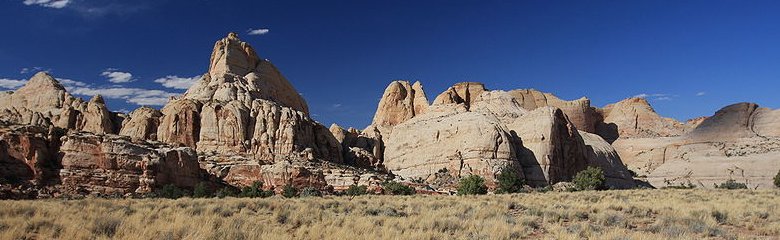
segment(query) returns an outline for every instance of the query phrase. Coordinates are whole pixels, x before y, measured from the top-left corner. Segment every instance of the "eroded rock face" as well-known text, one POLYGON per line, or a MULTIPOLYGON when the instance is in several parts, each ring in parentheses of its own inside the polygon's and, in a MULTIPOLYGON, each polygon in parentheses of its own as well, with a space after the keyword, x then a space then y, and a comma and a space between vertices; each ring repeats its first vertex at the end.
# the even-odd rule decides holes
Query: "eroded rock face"
POLYGON ((402 81, 393 81, 386 89, 380 101, 376 112, 374 116, 372 125, 381 126, 393 126, 419 115, 425 113, 428 109, 429 104, 427 98, 420 82, 416 82, 412 85, 407 81, 402 81))
POLYGON ((599 136, 595 134, 580 131, 579 133, 585 143, 586 149, 588 166, 595 166, 601 168, 604 172, 607 187, 617 189, 630 188, 636 186, 636 183, 628 169, 624 164, 616 150, 607 142, 599 136))
POLYGON ((773 160, 780 157, 780 139, 771 135, 771 129, 777 129, 772 110, 759 108, 755 103, 739 103, 722 108, 714 116, 702 119, 695 129, 684 135, 675 137, 620 139, 612 144, 625 163, 640 175, 644 175, 653 186, 660 187, 692 184, 702 188, 712 188, 714 184, 719 184, 730 179, 745 183, 751 188, 768 188, 772 186, 771 180, 780 168, 780 162, 773 160))
POLYGON ((585 145, 577 130, 560 108, 542 107, 531 112, 506 125, 509 129, 521 139, 521 143, 519 157, 528 183, 536 185, 542 185, 552 184, 563 181, 570 181, 573 176, 587 166, 585 145))
POLYGON ((100 95, 96 95, 89 101, 86 108, 83 112, 83 126, 78 127, 80 130, 93 133, 102 134, 116 133, 114 127, 114 125, 111 118, 111 114, 106 107, 104 99, 100 95))
POLYGON ((394 127, 392 133, 387 137, 384 155, 384 164, 388 170, 397 175, 414 179, 424 179, 441 171, 446 171, 457 176, 465 176, 471 174, 476 174, 486 177, 489 181, 493 181, 497 173, 506 168, 519 168, 514 146, 512 144, 512 137, 504 127, 493 117, 478 112, 452 112, 430 112, 411 119, 394 127))
POLYGON ((755 120, 755 115, 759 105, 752 103, 739 103, 724 107, 715 113, 715 115, 705 120, 688 135, 691 139, 699 139, 706 140, 718 138, 726 138, 731 139, 758 136, 753 127, 755 120))
POLYGON ((172 100, 161 110, 163 117, 161 118, 157 133, 158 139, 163 142, 176 145, 181 145, 191 147, 195 147, 199 140, 200 128, 200 113, 202 105, 200 102, 187 99, 172 100))
POLYGON ((8 182, 25 181, 30 180, 38 184, 57 183, 57 172, 58 167, 57 156, 57 152, 59 145, 59 133, 53 132, 43 127, 31 125, 14 125, 2 124, 0 127, 0 176, 8 182))
POLYGON ((236 100, 247 104, 256 99, 263 99, 275 102, 283 106, 303 112, 308 115, 308 108, 305 101, 275 66, 268 61, 259 59, 251 46, 239 39, 235 33, 231 33, 227 37, 216 42, 210 64, 209 73, 204 75, 199 81, 186 92, 182 98, 196 100, 203 102, 213 101, 228 102, 236 100))
POLYGON ((65 192, 76 193, 100 193, 107 194, 145 193, 167 184, 173 184, 180 187, 193 187, 202 180, 195 150, 186 147, 174 148, 158 145, 132 143, 129 138, 115 135, 97 135, 86 133, 75 133, 63 137, 60 151, 62 168, 59 175, 65 192))
POLYGON ((657 114, 645 98, 631 98, 609 105, 603 108, 604 123, 598 126, 597 133, 610 143, 619 138, 663 137, 678 136, 682 134, 685 128, 683 124, 673 119, 667 118, 663 118, 657 114))
POLYGON ((162 113, 155 109, 147 107, 141 107, 130 113, 129 117, 123 124, 119 134, 122 135, 131 137, 132 139, 145 140, 157 140, 157 131, 160 124, 160 118, 162 117, 162 113))
POLYGON ((596 133, 596 126, 601 122, 603 118, 596 108, 592 107, 590 104, 590 100, 584 97, 573 101, 564 101, 549 93, 545 93, 531 89, 510 90, 509 92, 524 109, 531 110, 541 107, 552 107, 559 108, 567 115, 570 120, 577 128, 579 130, 591 133, 596 133))
POLYGON ((87 109, 87 103, 68 94, 63 86, 49 74, 44 72, 39 72, 32 77, 25 85, 14 92, 10 93, 0 94, 0 119, 12 123, 45 126, 55 126, 67 129, 73 129, 80 130, 77 125, 82 125, 84 120, 82 113, 87 109))
POLYGON ((463 104, 468 111, 472 103, 478 101, 481 94, 487 90, 484 85, 484 84, 476 82, 461 82, 463 83, 458 83, 451 87, 446 90, 435 98, 433 105, 461 104, 463 104))

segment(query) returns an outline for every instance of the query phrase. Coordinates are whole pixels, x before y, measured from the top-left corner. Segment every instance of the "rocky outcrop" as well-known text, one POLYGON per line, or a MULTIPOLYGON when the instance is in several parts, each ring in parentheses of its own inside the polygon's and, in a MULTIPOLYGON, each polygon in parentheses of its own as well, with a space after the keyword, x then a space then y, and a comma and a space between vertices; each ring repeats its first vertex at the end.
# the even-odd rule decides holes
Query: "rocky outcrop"
POLYGON ((673 119, 660 117, 644 98, 630 98, 607 106, 602 109, 604 118, 603 123, 598 126, 597 133, 609 142, 613 142, 619 138, 665 137, 681 135, 685 128, 683 124, 673 119))
POLYGON ((83 131, 100 134, 116 133, 114 127, 114 125, 111 118, 111 114, 108 110, 103 99, 101 95, 96 95, 89 101, 86 108, 83 112, 83 125, 78 128, 83 131))
POLYGON ((603 170, 606 180, 605 185, 609 188, 617 189, 632 188, 637 184, 627 167, 625 166, 616 150, 607 142, 599 136, 595 134, 580 131, 579 133, 583 140, 586 147, 586 153, 587 165, 598 167, 603 170))
POLYGON ((2 178, 7 182, 32 181, 39 184, 57 183, 57 172, 58 167, 57 154, 59 146, 59 138, 60 134, 53 129, 47 129, 39 126, 29 125, 10 125, 3 123, 0 127, 0 178, 2 178))
POLYGON ((520 89, 518 90, 508 91, 525 110, 533 110, 542 107, 553 107, 561 109, 575 126, 579 130, 595 134, 597 125, 601 122, 603 118, 596 108, 592 107, 589 99, 584 97, 573 101, 564 101, 549 93, 545 93, 532 89, 520 89))
POLYGON ((483 176, 492 182, 497 174, 505 168, 519 168, 512 137, 507 130, 494 117, 475 112, 464 112, 452 111, 450 112, 430 112, 411 119, 394 127, 392 133, 387 137, 384 155, 384 164, 388 170, 397 175, 412 179, 426 179, 440 171, 445 171, 457 176, 463 176, 474 174, 483 176))
POLYGON ((543 185, 552 184, 563 181, 570 181, 573 176, 587 166, 585 145, 577 130, 560 109, 548 107, 541 107, 507 124, 507 128, 517 135, 521 141, 519 158, 523 167, 527 182, 534 185, 543 185))
POLYGON ((128 118, 123 124, 121 128, 120 135, 128 136, 133 139, 142 140, 157 140, 157 131, 160 124, 160 118, 162 117, 162 113, 155 109, 147 107, 142 107, 133 111, 128 118))
POLYGON ((708 188, 731 179, 747 184, 751 188, 768 188, 772 186, 771 180, 780 168, 780 162, 775 161, 780 155, 780 139, 771 135, 771 130, 779 127, 773 117, 774 111, 758 107, 758 105, 750 103, 739 103, 722 108, 714 116, 702 119, 696 128, 685 135, 674 137, 620 139, 612 144, 628 166, 642 176, 646 176, 648 181, 654 186, 659 187, 693 184, 699 187, 708 188))
POLYGON ((462 82, 454 85, 446 90, 435 98, 433 105, 461 104, 463 104, 467 110, 470 108, 471 104, 479 100, 480 95, 487 90, 484 85, 484 84, 476 82, 462 82))
POLYGON ((754 137, 759 135, 753 129, 755 118, 755 113, 757 115, 758 105, 753 103, 738 103, 723 108, 716 112, 715 115, 705 120, 688 135, 689 138, 699 140, 716 140, 743 138, 750 137, 754 137))
POLYGON ((80 115, 87 107, 87 103, 68 94, 63 86, 49 74, 44 72, 39 72, 32 77, 24 86, 13 92, 0 95, 0 119, 11 123, 44 126, 55 126, 68 129, 77 129, 78 123, 83 122, 84 118, 80 115))
POLYGON ((308 160, 319 159, 340 163, 344 161, 341 146, 328 129, 310 118, 306 103, 289 83, 269 61, 260 59, 249 44, 239 40, 236 34, 232 33, 225 38, 216 42, 212 55, 209 72, 205 75, 181 97, 172 101, 162 109, 163 116, 157 134, 160 141, 194 147, 199 151, 226 155, 237 154, 259 161, 270 162, 286 159, 308 160))
POLYGON ((291 108, 304 113, 308 116, 308 108, 305 101, 275 66, 267 60, 259 59, 253 48, 245 42, 241 41, 235 33, 231 33, 226 37, 216 42, 212 54, 209 72, 202 77, 195 85, 188 89, 183 98, 206 102, 210 101, 227 102, 237 100, 244 103, 249 103, 255 99, 263 99, 275 102, 282 106, 291 108))
POLYGON ((97 135, 86 133, 68 134, 62 138, 62 145, 60 151, 62 168, 59 173, 65 193, 97 193, 110 194, 145 193, 170 183, 180 187, 191 188, 200 182, 202 178, 195 151, 185 147, 173 148, 162 145, 154 145, 147 143, 132 143, 128 137, 122 137, 115 135, 97 135))
POLYGON ((420 82, 416 82, 412 85, 407 81, 399 81, 392 81, 385 91, 380 101, 373 119, 372 125, 379 126, 393 126, 419 115, 427 112, 429 104, 427 98, 420 82))

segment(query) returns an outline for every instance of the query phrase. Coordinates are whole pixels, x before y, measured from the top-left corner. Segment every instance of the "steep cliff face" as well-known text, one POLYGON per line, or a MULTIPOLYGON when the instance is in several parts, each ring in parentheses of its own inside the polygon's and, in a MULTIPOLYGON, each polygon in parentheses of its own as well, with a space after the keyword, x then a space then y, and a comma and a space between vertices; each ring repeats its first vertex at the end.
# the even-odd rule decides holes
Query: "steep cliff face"
POLYGON ((40 184, 56 183, 59 164, 57 160, 57 156, 59 145, 59 137, 61 133, 55 132, 54 129, 47 129, 39 126, 29 125, 10 125, 6 123, 0 123, 0 175, 6 182, 29 181, 40 184))

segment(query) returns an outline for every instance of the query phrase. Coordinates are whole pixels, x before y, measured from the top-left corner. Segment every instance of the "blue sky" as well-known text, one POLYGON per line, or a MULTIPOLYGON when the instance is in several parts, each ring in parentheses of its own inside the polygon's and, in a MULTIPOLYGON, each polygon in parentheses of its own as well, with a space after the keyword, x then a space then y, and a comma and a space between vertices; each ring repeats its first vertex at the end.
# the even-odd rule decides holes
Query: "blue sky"
POLYGON ((31 76, 35 70, 46 70, 63 79, 80 95, 103 94, 112 110, 133 110, 140 104, 159 104, 168 96, 182 93, 188 79, 206 73, 213 43, 233 30, 253 46, 261 57, 270 59, 306 98, 315 119, 327 125, 334 123, 361 128, 369 124, 384 88, 394 79, 421 80, 430 100, 457 81, 482 81, 491 89, 535 88, 569 100, 587 96, 598 107, 632 96, 645 94, 660 114, 681 120, 710 115, 723 106, 742 101, 755 102, 765 107, 780 108, 780 5, 780 1, 305 1, 219 1, 197 0, 184 1, 42 0, 0 0, 0 88, 13 88, 31 76), (264 34, 250 35, 249 30, 268 29, 264 34))

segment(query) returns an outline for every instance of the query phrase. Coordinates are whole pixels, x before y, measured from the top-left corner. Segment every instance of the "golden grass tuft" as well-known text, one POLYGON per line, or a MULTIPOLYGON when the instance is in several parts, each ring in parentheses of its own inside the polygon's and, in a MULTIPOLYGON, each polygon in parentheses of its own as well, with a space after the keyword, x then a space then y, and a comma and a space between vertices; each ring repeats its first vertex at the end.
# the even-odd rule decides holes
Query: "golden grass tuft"
POLYGON ((0 239, 400 239, 584 239, 771 239, 780 237, 780 190, 753 191, 745 190, 678 190, 670 189, 560 193, 543 193, 475 196, 385 196, 334 197, 289 199, 278 197, 259 199, 227 198, 223 199, 112 199, 0 201, 0 239))

